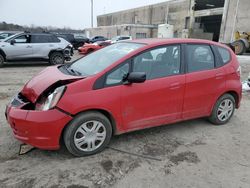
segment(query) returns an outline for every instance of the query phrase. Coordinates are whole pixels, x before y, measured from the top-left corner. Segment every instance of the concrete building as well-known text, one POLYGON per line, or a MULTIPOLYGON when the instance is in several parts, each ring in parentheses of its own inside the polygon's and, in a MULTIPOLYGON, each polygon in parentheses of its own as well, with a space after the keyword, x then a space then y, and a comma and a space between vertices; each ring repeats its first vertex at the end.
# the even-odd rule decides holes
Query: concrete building
POLYGON ((234 32, 238 30, 241 32, 246 31, 250 31, 250 24, 248 24, 250 17, 250 0, 171 0, 165 2, 133 9, 121 11, 113 13, 97 16, 97 27, 85 29, 86 34, 90 36, 101 35, 110 38, 119 35, 130 35, 134 38, 152 38, 157 37, 158 25, 167 23, 174 26, 174 37, 184 37, 186 36, 194 38, 201 38, 224 42, 227 43, 233 40, 234 32))

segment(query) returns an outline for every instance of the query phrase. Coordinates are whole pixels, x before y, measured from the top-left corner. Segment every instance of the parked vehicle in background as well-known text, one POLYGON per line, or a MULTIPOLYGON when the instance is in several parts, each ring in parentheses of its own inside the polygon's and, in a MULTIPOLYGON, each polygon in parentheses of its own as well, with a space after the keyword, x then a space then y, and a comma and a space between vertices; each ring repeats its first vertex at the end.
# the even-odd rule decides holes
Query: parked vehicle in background
POLYGON ((92 43, 94 43, 98 41, 104 41, 109 40, 105 37, 101 36, 96 36, 92 38, 92 40, 91 38, 89 42, 92 43))
POLYGON ((16 61, 21 60, 48 60, 50 64, 54 65, 57 64, 63 64, 65 60, 71 60, 70 48, 70 44, 66 41, 62 41, 58 39, 55 35, 47 33, 30 33, 24 32, 26 33, 20 33, 7 38, 4 41, 0 42, 0 66, 2 67, 4 64, 4 62, 16 61))
POLYGON ((250 50, 250 32, 245 32, 241 33, 238 31, 236 32, 235 33, 235 41, 230 44, 230 45, 234 47, 236 55, 241 55, 245 53, 250 50))
POLYGON ((73 56, 74 52, 74 48, 72 44, 70 43, 69 45, 69 42, 63 38, 59 37, 56 37, 61 41, 62 45, 63 43, 67 45, 68 45, 68 49, 70 50, 70 55, 73 56))
POLYGON ((111 43, 115 43, 119 41, 126 40, 132 40, 132 36, 115 36, 117 37, 113 37, 111 40, 111 43))
POLYGON ((15 137, 25 143, 43 149, 59 149, 61 137, 70 153, 76 156, 84 156, 94 154, 103 150, 109 143, 111 136, 128 132, 191 119, 204 117, 216 125, 226 124, 233 116, 235 108, 239 108, 242 94, 242 87, 240 79, 240 66, 235 55, 230 48, 218 43, 210 41, 193 39, 146 39, 142 40, 126 41, 113 44, 88 55, 72 63, 59 66, 48 67, 28 82, 6 108, 6 117, 13 130, 15 137))
POLYGON ((7 31, 9 32, 1 32, 0 35, 0 41, 1 41, 6 38, 11 36, 17 33, 18 32, 12 31, 14 32, 11 31, 7 31))
POLYGON ((89 42, 89 39, 85 37, 81 36, 77 36, 76 38, 73 34, 56 34, 57 37, 59 37, 63 38, 73 45, 74 49, 76 49, 76 50, 80 47, 84 45, 84 44, 89 42))
POLYGON ((109 42, 103 41, 99 41, 95 43, 91 43, 87 44, 87 43, 81 47, 78 48, 78 52, 81 54, 87 55, 88 54, 95 51, 107 46, 111 45, 111 43, 109 42))

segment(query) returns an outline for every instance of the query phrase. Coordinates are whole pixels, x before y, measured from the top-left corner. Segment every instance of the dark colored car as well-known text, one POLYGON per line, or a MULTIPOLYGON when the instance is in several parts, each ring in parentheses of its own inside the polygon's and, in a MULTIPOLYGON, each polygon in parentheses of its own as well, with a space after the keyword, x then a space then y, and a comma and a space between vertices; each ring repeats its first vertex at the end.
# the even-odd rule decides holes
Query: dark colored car
POLYGON ((102 36, 96 36, 94 37, 88 42, 93 43, 94 43, 98 41, 104 41, 108 40, 106 37, 102 36))
POLYGON ((73 45, 74 49, 78 49, 80 47, 84 45, 84 44, 89 42, 89 39, 85 37, 76 37, 72 34, 56 34, 57 37, 59 37, 63 38, 69 42, 73 45))
POLYGON ((240 66, 237 58, 230 48, 218 43, 204 40, 188 39, 147 39, 115 43, 88 55, 70 64, 50 67, 44 70, 27 83, 19 93, 6 108, 6 117, 13 131, 15 138, 25 143, 44 149, 58 149, 60 145, 60 140, 63 139, 68 151, 77 156, 84 156, 94 154, 103 150, 109 143, 112 136, 132 131, 203 117, 208 118, 211 123, 218 125, 226 124, 232 117, 236 108, 239 108, 242 95, 242 85, 240 79, 240 66))

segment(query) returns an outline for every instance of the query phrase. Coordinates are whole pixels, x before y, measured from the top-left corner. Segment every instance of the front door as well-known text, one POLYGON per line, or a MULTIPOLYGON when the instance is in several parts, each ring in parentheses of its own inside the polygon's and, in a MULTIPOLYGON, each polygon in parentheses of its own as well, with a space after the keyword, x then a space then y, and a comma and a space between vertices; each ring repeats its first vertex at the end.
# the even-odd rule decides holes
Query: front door
POLYGON ((23 35, 22 35, 12 39, 11 40, 15 39, 15 43, 14 44, 10 44, 10 41, 7 42, 4 48, 4 50, 6 53, 7 58, 8 60, 23 59, 32 57, 32 55, 33 51, 32 46, 30 43, 30 35, 26 34, 25 34, 23 35))
POLYGON ((121 112, 123 120, 123 124, 127 130, 133 130, 160 125, 176 121, 181 118, 185 85, 185 75, 182 74, 181 69, 181 49, 180 45, 171 45, 167 46, 163 46, 148 50, 133 58, 132 63, 132 72, 146 72, 147 80, 143 83, 123 85, 121 89, 121 112))

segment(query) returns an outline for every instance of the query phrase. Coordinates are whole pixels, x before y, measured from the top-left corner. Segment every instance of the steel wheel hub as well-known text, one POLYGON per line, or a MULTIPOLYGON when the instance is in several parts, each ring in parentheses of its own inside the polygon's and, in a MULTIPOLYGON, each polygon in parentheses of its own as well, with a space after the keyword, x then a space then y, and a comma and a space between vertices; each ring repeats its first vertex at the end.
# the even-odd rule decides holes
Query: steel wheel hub
POLYGON ((230 99, 226 99, 221 102, 217 111, 217 116, 220 121, 224 121, 228 120, 231 116, 233 112, 233 107, 234 107, 233 103, 230 99))
POLYGON ((74 143, 77 148, 82 151, 93 151, 99 148, 103 143, 106 137, 106 129, 104 125, 99 121, 90 121, 83 123, 76 131, 74 137, 74 143))

